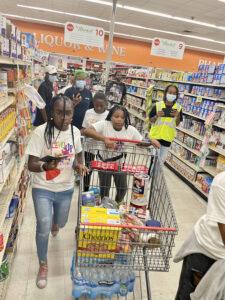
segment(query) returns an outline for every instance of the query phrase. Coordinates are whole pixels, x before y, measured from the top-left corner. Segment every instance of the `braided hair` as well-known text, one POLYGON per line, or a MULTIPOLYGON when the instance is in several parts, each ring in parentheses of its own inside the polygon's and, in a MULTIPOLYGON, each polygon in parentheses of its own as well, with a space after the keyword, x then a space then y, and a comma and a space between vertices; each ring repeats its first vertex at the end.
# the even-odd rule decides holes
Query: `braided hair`
MULTIPOLYGON (((71 99, 66 96, 63 96, 63 94, 58 94, 58 95, 52 98, 51 105, 51 117, 52 118, 48 119, 44 134, 45 143, 46 143, 48 149, 50 149, 52 147, 52 143, 54 138, 54 130, 55 126, 53 117, 53 113, 55 104, 59 101, 63 101, 63 111, 64 115, 63 120, 64 123, 65 115, 66 103, 70 101, 71 103, 71 99)), ((74 137, 73 126, 71 123, 71 132, 72 136, 73 146, 75 145, 74 141, 74 137)), ((58 136, 60 134, 61 130, 60 128, 58 136)))
POLYGON ((124 113, 125 121, 124 125, 126 129, 127 129, 129 125, 131 125, 130 117, 128 112, 126 108, 120 105, 116 105, 114 106, 110 109, 108 114, 106 118, 107 121, 111 121, 112 117, 115 112, 119 110, 123 112, 124 113))

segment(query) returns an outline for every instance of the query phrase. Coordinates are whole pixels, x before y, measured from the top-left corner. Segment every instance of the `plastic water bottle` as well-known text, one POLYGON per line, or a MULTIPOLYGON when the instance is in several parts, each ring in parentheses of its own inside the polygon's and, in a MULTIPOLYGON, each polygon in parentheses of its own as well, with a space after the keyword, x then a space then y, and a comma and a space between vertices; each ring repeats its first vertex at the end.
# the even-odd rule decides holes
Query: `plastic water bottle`
POLYGON ((129 280, 128 271, 126 270, 121 270, 120 275, 120 290, 119 292, 121 296, 126 296, 128 292, 128 284, 129 280))
POLYGON ((83 295, 86 295, 91 296, 91 290, 87 283, 88 283, 87 280, 84 279, 79 269, 77 268, 75 277, 74 278, 73 283, 74 283, 73 287, 73 291, 72 293, 74 298, 79 298, 83 295))

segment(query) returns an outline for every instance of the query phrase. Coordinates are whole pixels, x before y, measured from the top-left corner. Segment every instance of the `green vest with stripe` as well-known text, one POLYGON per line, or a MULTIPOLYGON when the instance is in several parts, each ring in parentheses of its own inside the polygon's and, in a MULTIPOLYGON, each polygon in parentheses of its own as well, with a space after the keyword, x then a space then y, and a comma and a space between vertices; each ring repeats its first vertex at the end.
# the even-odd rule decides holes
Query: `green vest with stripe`
MULTIPOLYGON (((149 135, 150 139, 163 140, 170 142, 172 142, 174 139, 176 135, 176 118, 168 117, 158 117, 156 121, 151 127, 149 135)), ((161 101, 156 103, 156 113, 163 110, 166 106, 164 101, 161 101)), ((177 110, 180 112, 182 107, 177 103, 175 103, 172 108, 172 109, 177 110)))

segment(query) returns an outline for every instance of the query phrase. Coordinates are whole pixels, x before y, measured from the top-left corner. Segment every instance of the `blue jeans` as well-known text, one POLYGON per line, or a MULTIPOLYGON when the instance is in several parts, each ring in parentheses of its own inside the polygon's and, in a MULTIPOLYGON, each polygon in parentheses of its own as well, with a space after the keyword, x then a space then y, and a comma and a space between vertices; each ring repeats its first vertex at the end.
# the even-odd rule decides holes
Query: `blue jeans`
POLYGON ((68 219, 69 212, 73 193, 73 189, 61 192, 52 192, 47 190, 36 188, 32 188, 32 195, 33 199, 36 218, 37 222, 36 229, 36 241, 38 257, 40 262, 47 262, 47 255, 49 235, 52 227, 52 223, 57 224, 60 228, 64 227, 68 219))

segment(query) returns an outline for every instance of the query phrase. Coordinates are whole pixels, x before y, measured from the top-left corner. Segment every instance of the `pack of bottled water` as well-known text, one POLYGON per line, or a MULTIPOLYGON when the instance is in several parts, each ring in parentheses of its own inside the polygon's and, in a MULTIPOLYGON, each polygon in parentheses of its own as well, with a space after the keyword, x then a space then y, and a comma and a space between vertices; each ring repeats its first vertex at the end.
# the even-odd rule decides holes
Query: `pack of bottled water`
POLYGON ((129 292, 133 292, 134 288, 135 280, 135 273, 128 269, 120 269, 112 267, 97 268, 83 267, 80 268, 76 267, 74 271, 72 276, 73 286, 72 296, 75 298, 80 298, 83 294, 94 300, 99 296, 107 297, 110 299, 115 295, 126 296, 129 292))

